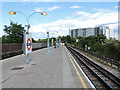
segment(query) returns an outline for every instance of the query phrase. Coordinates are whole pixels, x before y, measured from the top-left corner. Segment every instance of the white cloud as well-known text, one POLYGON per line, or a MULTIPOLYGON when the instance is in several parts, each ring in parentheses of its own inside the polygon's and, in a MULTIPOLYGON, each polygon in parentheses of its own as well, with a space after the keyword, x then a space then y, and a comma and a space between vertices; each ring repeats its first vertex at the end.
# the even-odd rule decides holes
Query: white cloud
POLYGON ((62 8, 58 6, 53 6, 55 7, 48 7, 48 10, 51 11, 56 10, 54 9, 62 8))
POLYGON ((120 8, 120 5, 116 6, 114 7, 116 8, 120 8))
POLYGON ((56 0, 23 0, 23 2, 56 2, 56 0))
POLYGON ((4 33, 1 29, 0 31, 0 36, 1 38, 4 34, 4 33))
POLYGON ((72 8, 81 8, 81 6, 71 6, 73 7, 69 7, 72 8))
POLYGON ((114 7, 116 8, 120 8, 120 5, 116 6, 114 7))
POLYGON ((75 15, 81 15, 86 16, 90 16, 91 14, 86 12, 80 11, 78 12, 76 12, 75 15))
MULTIPOLYGON (((48 30, 51 34, 52 33, 56 31, 58 32, 58 35, 62 35, 61 36, 69 34, 69 27, 70 29, 81 28, 92 27, 103 24, 110 23, 118 22, 118 14, 117 10, 116 12, 105 12, 103 13, 102 11, 94 13, 90 13, 81 11, 80 12, 76 12, 76 15, 79 17, 75 18, 74 17, 63 19, 57 20, 57 21, 45 24, 42 24, 36 25, 32 27, 31 27, 30 31, 33 32, 41 32, 46 33, 48 30)), ((113 29, 117 29, 117 25, 113 25, 113 27, 111 23, 110 28, 113 29)), ((56 34, 55 35, 56 37, 56 34)))
POLYGON ((93 11, 104 12, 110 12, 110 11, 106 9, 94 8, 93 11))
POLYGON ((37 12, 41 12, 45 10, 41 8, 40 8, 35 8, 36 13, 37 12))
POLYGON ((118 8, 118 6, 115 6, 115 8, 118 8))
POLYGON ((106 25, 108 26, 112 29, 118 30, 118 23, 114 23, 116 24, 110 24, 106 25))
POLYGON ((25 1, 32 2, 119 2, 119 0, 0 0, 3 2, 27 2, 25 1))
POLYGON ((25 2, 30 2, 32 0, 22 0, 25 2))

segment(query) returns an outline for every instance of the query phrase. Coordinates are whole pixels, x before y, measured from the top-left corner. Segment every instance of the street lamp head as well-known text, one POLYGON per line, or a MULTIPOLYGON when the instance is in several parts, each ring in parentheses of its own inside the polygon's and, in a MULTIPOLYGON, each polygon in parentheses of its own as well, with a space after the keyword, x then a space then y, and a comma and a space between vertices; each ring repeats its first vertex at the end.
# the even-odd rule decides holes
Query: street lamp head
POLYGON ((45 12, 41 12, 41 15, 47 15, 47 13, 45 12))
POLYGON ((47 36, 49 33, 50 32, 47 32, 47 36))
POLYGON ((9 14, 14 15, 17 13, 14 11, 9 11, 9 14))

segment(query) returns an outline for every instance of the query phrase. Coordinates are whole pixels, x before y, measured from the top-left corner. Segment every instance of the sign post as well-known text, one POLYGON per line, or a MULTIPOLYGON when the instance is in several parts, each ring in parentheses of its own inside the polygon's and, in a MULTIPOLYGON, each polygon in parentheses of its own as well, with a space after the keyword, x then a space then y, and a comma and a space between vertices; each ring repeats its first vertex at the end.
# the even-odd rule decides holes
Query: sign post
POLYGON ((23 35, 24 36, 23 41, 23 52, 25 55, 25 51, 26 45, 25 47, 26 39, 26 30, 24 30, 23 35))
POLYGON ((59 39, 59 47, 60 45, 61 39, 59 39))
POLYGON ((25 37, 26 41, 25 42, 25 54, 27 54, 27 61, 26 61, 28 65, 29 63, 29 55, 32 51, 32 36, 30 32, 26 32, 25 37))
POLYGON ((89 46, 85 45, 85 49, 87 52, 87 47, 89 46))
POLYGON ((56 39, 56 49, 57 47, 57 37, 56 39))
POLYGON ((47 32, 47 42, 48 54, 49 52, 49 32, 47 32))
POLYGON ((53 47, 53 37, 52 39, 52 49, 53 47))

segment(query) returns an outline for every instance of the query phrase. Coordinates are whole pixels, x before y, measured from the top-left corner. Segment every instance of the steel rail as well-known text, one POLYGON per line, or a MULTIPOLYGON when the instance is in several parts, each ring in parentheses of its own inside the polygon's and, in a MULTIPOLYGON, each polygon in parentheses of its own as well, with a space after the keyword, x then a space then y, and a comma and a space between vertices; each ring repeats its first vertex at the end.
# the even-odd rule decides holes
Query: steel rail
MULTIPOLYGON (((74 50, 72 50, 68 47, 67 47, 79 60, 92 72, 95 76, 95 78, 96 76, 98 80, 99 79, 102 84, 107 88, 105 89, 113 90, 113 88, 104 80, 95 72, 84 62, 82 61, 78 55, 79 54, 76 54, 74 50)), ((97 90, 99 87, 95 86, 97 90)), ((94 82, 93 84, 95 85, 94 82)))
MULTIPOLYGON (((90 60, 90 62, 95 64, 95 65, 101 69, 106 73, 112 76, 113 79, 118 83, 119 83, 120 86, 120 78, 115 75, 112 73, 103 68, 97 64, 90 60)), ((80 48, 74 47, 72 47, 77 49, 80 50, 80 48)), ((84 56, 83 57, 87 59, 89 59, 84 56)))
MULTIPOLYGON (((113 82, 118 85, 119 88, 120 85, 119 80, 120 79, 116 80, 115 81, 116 77, 115 78, 111 77, 112 74, 110 73, 110 77, 108 74, 104 73, 104 70, 103 68, 93 62, 84 56, 80 54, 80 53, 69 46, 70 47, 67 46, 68 49, 80 60, 81 60, 83 64, 88 68, 89 68, 90 71, 94 73, 95 77, 96 75, 98 79, 99 77, 99 81, 100 79, 103 84, 104 82, 104 86, 108 89, 109 87, 109 89, 113 89, 115 88, 110 85, 103 79, 95 72, 89 67, 91 66, 88 66, 85 62, 90 64, 92 67, 96 68, 96 70, 97 70, 101 73, 108 78, 113 82), (83 62, 80 58, 84 59, 85 61, 84 63, 84 60, 83 62), (100 69, 102 68, 102 70, 100 69)), ((107 73, 108 71, 105 70, 107 73)), ((113 76, 114 76, 114 75, 113 74, 113 76)))
MULTIPOLYGON (((99 65, 97 65, 93 62, 87 58, 83 55, 82 55, 77 51, 75 50, 78 55, 80 55, 80 57, 81 57, 88 63, 95 68, 104 75, 117 85, 118 88, 120 85, 120 83, 113 78, 112 78, 110 74, 110 76, 104 72, 104 71, 100 69, 99 65)), ((70 46, 70 48, 71 48, 71 47, 70 46)))

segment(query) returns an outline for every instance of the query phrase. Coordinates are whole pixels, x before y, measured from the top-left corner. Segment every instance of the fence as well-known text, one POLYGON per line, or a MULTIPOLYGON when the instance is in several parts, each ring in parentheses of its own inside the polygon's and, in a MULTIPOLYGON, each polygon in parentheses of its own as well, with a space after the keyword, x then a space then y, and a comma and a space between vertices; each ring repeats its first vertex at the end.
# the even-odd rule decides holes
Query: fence
MULTIPOLYGON (((75 48, 78 49, 86 53, 88 53, 89 55, 91 55, 97 58, 99 58, 101 60, 105 61, 106 63, 110 63, 111 64, 111 67, 113 65, 117 66, 117 67, 120 70, 120 61, 114 60, 106 57, 104 57, 100 55, 95 54, 94 52, 86 51, 86 50, 77 47, 74 47, 75 48)), ((72 46, 73 47, 73 46, 72 46)))
MULTIPOLYGON (((20 54, 24 53, 23 52, 23 44, 21 43, 2 43, 2 59, 13 56, 20 54)), ((35 50, 41 48, 46 47, 46 43, 32 43, 32 50, 35 50)))
POLYGON ((35 49, 43 47, 46 47, 46 43, 32 43, 32 48, 35 49))
POLYGON ((2 54, 4 54, 17 51, 21 51, 22 49, 22 43, 3 43, 2 46, 2 54))

